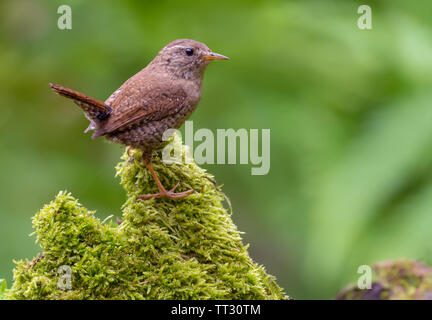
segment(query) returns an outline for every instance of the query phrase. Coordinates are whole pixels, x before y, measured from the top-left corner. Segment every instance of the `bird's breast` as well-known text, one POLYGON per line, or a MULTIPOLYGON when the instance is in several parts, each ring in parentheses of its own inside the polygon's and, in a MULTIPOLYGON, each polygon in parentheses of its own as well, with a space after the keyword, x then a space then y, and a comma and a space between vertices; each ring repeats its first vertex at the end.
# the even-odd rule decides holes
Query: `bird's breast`
POLYGON ((183 81, 181 85, 183 89, 186 93, 192 105, 198 103, 201 98, 202 90, 201 81, 183 81))

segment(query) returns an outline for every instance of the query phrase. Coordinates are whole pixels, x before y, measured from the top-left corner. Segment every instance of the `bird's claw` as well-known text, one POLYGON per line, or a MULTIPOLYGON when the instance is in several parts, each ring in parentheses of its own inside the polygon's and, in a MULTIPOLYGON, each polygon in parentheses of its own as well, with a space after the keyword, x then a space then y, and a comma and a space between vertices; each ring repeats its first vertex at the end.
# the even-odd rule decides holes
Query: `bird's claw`
POLYGON ((172 189, 167 192, 173 193, 180 184, 180 182, 178 182, 172 189))
POLYGON ((155 194, 152 194, 142 195, 137 198, 141 200, 146 200, 156 198, 162 198, 177 199, 184 198, 193 193, 195 191, 192 189, 188 190, 184 192, 174 193, 175 189, 179 186, 179 182, 171 190, 167 191, 165 190, 155 194))

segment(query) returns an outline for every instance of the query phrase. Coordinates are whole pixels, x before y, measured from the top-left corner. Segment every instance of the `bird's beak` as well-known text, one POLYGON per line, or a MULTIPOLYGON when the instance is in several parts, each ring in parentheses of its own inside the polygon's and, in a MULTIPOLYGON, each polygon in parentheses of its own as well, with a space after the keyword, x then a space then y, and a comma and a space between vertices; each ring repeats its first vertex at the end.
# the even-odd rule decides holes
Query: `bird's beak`
POLYGON ((229 60, 229 58, 220 54, 214 53, 212 52, 208 54, 209 55, 204 56, 204 60, 208 61, 215 60, 229 60))

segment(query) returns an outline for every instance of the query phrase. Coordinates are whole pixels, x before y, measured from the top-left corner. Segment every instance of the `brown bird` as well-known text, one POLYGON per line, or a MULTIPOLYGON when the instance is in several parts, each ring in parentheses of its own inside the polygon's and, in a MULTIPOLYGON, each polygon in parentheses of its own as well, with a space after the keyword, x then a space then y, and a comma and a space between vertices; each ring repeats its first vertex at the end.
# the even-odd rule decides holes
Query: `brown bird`
POLYGON ((85 131, 94 130, 92 138, 104 136, 111 141, 142 150, 144 163, 152 175, 159 189, 159 193, 139 196, 143 199, 166 197, 173 199, 182 198, 191 194, 193 190, 178 193, 174 192, 179 184, 170 190, 166 190, 158 178, 151 164, 152 152, 161 145, 163 133, 169 128, 179 129, 196 108, 201 98, 203 77, 205 69, 212 60, 225 60, 229 58, 211 51, 205 44, 190 39, 180 39, 171 42, 161 50, 155 58, 142 70, 130 78, 104 102, 89 97, 83 94, 56 84, 50 84, 51 88, 61 95, 71 99, 83 110, 85 115, 90 121, 90 125, 85 131))

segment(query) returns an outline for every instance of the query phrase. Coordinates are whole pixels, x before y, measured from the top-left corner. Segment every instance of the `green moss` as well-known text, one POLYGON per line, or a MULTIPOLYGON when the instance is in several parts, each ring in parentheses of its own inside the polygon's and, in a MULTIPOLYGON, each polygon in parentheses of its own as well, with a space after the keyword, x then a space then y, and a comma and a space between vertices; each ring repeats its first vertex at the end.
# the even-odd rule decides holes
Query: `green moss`
MULTIPOLYGON (((16 262, 13 287, 5 294, 12 299, 280 299, 287 298, 271 276, 267 275, 263 267, 253 262, 241 240, 240 234, 222 203, 225 196, 213 182, 213 177, 195 164, 163 164, 160 159, 161 151, 154 152, 153 165, 164 186, 172 187, 180 180, 179 192, 192 188, 197 191, 185 199, 173 200, 167 199, 137 200, 137 196, 158 191, 150 174, 140 163, 140 151, 133 151, 130 159, 126 152, 116 169, 127 194, 127 199, 122 208, 124 212, 120 226, 110 221, 102 222, 68 193, 60 192, 57 197, 34 216, 33 223, 37 240, 43 252, 31 261, 23 260, 16 262), (70 266, 71 274, 71 289, 59 289, 58 283, 63 274, 59 273, 59 266, 70 266)), ((175 138, 175 146, 184 156, 188 153, 179 139, 175 138)))
POLYGON ((6 281, 4 279, 0 279, 0 300, 3 300, 4 299, 4 295, 6 291, 7 287, 6 281))

